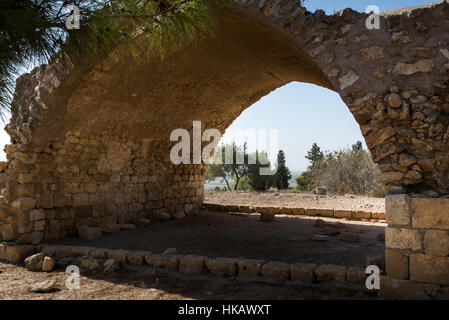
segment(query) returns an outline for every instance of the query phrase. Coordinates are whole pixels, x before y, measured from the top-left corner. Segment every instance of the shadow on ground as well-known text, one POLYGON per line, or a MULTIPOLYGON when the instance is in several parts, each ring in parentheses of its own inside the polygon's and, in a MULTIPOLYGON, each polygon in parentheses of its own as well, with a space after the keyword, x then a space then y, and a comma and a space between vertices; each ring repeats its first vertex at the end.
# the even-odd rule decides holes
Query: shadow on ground
POLYGON ((105 235, 100 239, 92 241, 85 240, 75 237, 49 242, 47 244, 57 244, 85 246, 113 249, 122 249, 138 251, 149 251, 155 253, 161 253, 168 248, 176 248, 179 254, 185 255, 190 254, 204 255, 210 257, 241 257, 291 263, 301 262, 305 263, 332 264, 352 266, 366 266, 366 256, 384 255, 385 249, 384 241, 377 239, 383 237, 385 225, 381 223, 376 223, 327 219, 327 221, 344 223, 342 227, 337 230, 342 233, 358 234, 359 241, 355 243, 339 240, 337 236, 330 236, 324 241, 316 241, 311 238, 321 233, 322 229, 315 226, 316 218, 285 216, 277 216, 275 222, 261 222, 258 215, 212 212, 205 216, 189 216, 181 220, 159 221, 152 221, 149 226, 112 234, 105 235))

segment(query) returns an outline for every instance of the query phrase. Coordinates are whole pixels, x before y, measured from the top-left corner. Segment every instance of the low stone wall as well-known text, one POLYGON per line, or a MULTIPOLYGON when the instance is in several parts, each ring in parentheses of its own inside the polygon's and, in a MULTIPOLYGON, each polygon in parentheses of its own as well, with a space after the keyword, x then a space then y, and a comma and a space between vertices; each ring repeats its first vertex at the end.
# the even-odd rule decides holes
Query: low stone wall
POLYGON ((406 280, 400 280, 385 276, 380 277, 380 292, 366 289, 365 281, 368 276, 363 268, 337 265, 324 265, 297 263, 293 264, 241 258, 212 258, 195 255, 159 254, 148 252, 89 247, 50 245, 35 246, 31 245, 18 245, 4 243, 0 245, 0 259, 17 264, 23 263, 27 257, 38 252, 55 260, 58 267, 64 267, 69 264, 79 265, 82 275, 103 270, 107 272, 111 271, 111 266, 138 265, 144 265, 195 276, 208 275, 223 277, 234 277, 256 281, 279 281, 304 285, 318 286, 326 284, 347 287, 377 296, 382 299, 449 299, 449 287, 406 280))
POLYGON ((206 210, 224 212, 232 212, 253 213, 266 211, 270 211, 277 214, 293 215, 314 216, 334 218, 343 218, 355 220, 385 220, 385 213, 381 212, 359 211, 331 209, 309 209, 301 208, 279 207, 257 206, 235 205, 225 205, 207 202, 203 202, 203 206, 206 210))
MULTIPOLYGON (((386 269, 388 276, 400 280, 410 280, 417 283, 412 286, 420 286, 424 283, 444 285, 449 285, 449 199, 439 198, 412 198, 406 195, 394 195, 386 197, 386 217, 388 225, 386 229, 386 269)), ((395 281, 396 285, 400 282, 395 281)))

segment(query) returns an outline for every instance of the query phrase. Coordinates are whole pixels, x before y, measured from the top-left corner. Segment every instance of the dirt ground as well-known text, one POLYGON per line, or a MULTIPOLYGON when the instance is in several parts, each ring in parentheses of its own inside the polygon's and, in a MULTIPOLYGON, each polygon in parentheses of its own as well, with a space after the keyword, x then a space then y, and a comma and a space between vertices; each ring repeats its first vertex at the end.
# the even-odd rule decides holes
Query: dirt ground
POLYGON ((385 199, 362 196, 355 196, 351 195, 341 196, 337 196, 327 195, 323 196, 304 193, 290 192, 267 192, 263 193, 255 192, 210 192, 205 194, 205 202, 208 202, 227 205, 271 206, 275 207, 279 206, 297 208, 335 209, 342 210, 355 210, 377 212, 385 212, 385 199))
POLYGON ((161 253, 168 248, 176 248, 179 254, 185 255, 190 254, 204 255, 210 257, 241 257, 291 263, 307 263, 332 264, 354 266, 366 266, 366 255, 383 255, 385 250, 384 241, 378 241, 379 234, 384 235, 385 224, 376 222, 347 221, 327 218, 322 220, 342 223, 338 229, 342 234, 347 233, 357 234, 360 240, 356 243, 342 241, 336 236, 329 236, 323 241, 316 241, 311 238, 322 233, 322 228, 315 226, 316 218, 279 215, 274 222, 261 222, 259 216, 254 214, 233 214, 221 212, 211 212, 204 216, 189 216, 180 220, 154 221, 147 226, 114 234, 105 235, 100 239, 93 241, 83 240, 77 237, 67 238, 50 243, 143 251, 149 251, 155 253, 161 253))
POLYGON ((375 293, 366 293, 357 286, 352 287, 318 286, 303 286, 291 283, 272 283, 244 280, 237 278, 222 278, 210 276, 197 277, 184 275, 176 272, 168 272, 145 266, 131 266, 111 274, 102 273, 95 276, 80 276, 80 290, 68 290, 65 285, 67 275, 61 270, 49 273, 27 271, 24 267, 16 266, 0 262, 0 299, 5 300, 55 300, 59 299, 72 300, 110 300, 188 300, 193 299, 206 300, 247 299, 262 300, 308 300, 345 299, 376 299, 375 293), (55 280, 58 291, 49 293, 34 293, 29 289, 35 284, 47 280, 55 280))

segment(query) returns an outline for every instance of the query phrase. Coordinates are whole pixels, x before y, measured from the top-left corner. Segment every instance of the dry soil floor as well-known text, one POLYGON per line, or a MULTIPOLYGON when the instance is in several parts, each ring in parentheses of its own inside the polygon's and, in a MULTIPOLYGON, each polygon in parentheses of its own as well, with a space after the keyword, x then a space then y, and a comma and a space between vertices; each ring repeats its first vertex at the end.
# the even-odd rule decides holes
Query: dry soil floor
POLYGON ((176 248, 179 254, 185 255, 190 254, 204 255, 210 257, 241 257, 291 263, 305 263, 332 264, 352 266, 366 266, 366 256, 383 255, 385 250, 384 241, 379 240, 384 234, 385 224, 378 222, 349 221, 337 219, 322 218, 331 223, 339 222, 344 224, 338 230, 342 233, 358 234, 360 240, 356 243, 340 241, 337 236, 328 236, 325 241, 317 241, 312 238, 322 233, 323 229, 315 226, 317 218, 313 217, 305 217, 277 215, 275 222, 261 222, 259 216, 254 214, 235 214, 220 212, 210 212, 205 216, 189 216, 180 220, 154 221, 147 226, 112 234, 105 235, 100 239, 92 241, 84 240, 77 237, 67 238, 50 243, 142 251, 149 251, 155 253, 161 253, 168 248, 176 248))
POLYGON ((319 286, 306 287, 290 283, 270 283, 244 280, 233 278, 222 278, 210 276, 195 277, 183 275, 176 272, 168 272, 143 266, 132 266, 110 274, 103 273, 93 276, 81 276, 79 290, 68 290, 65 285, 67 277, 63 270, 56 271, 49 273, 27 271, 24 267, 16 266, 0 262, 0 299, 54 300, 58 299, 73 300, 110 300, 169 300, 188 299, 210 300, 241 299, 274 300, 283 299, 297 300, 352 299, 376 299, 376 293, 367 293, 357 287, 350 288, 319 286), (35 284, 47 280, 54 280, 58 290, 50 293, 34 293, 29 289, 35 284))
POLYGON ((253 192, 214 192, 205 194, 205 202, 209 202, 226 205, 238 205, 261 206, 284 207, 301 208, 351 210, 355 210, 377 212, 385 212, 385 199, 363 196, 358 196, 348 195, 344 196, 322 195, 316 195, 304 193, 290 192, 267 192, 263 193, 253 192))

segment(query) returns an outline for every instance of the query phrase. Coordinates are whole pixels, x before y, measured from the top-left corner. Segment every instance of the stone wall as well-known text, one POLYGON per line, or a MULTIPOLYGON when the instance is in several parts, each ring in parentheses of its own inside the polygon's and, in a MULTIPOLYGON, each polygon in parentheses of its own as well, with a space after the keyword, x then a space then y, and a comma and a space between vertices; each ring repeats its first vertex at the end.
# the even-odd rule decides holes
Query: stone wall
POLYGON ((161 162, 162 157, 154 160, 161 153, 170 152, 162 149, 159 153, 150 152, 161 147, 152 141, 134 142, 125 137, 116 137, 110 132, 92 136, 76 130, 67 132, 62 141, 53 141, 45 152, 29 155, 21 154, 21 159, 14 158, 11 164, 12 169, 5 170, 2 181, 14 181, 2 186, 4 193, 0 219, 2 240, 13 240, 18 238, 21 242, 39 243, 43 240, 49 240, 75 234, 80 226, 100 227, 105 232, 114 232, 119 230, 119 225, 150 216, 161 219, 180 218, 201 205, 204 191, 204 167, 174 166, 169 162, 161 162))
POLYGON ((449 199, 410 198, 406 195, 396 195, 386 197, 386 215, 388 226, 386 230, 386 266, 388 276, 397 279, 445 285, 449 285, 449 199))
POLYGON ((169 160, 170 134, 176 128, 190 129, 194 120, 202 121, 202 130, 216 128, 222 132, 248 107, 273 90, 293 81, 312 83, 338 92, 358 123, 375 162, 379 164, 387 194, 409 194, 413 217, 396 224, 401 214, 387 209, 393 219, 388 230, 389 261, 404 261, 398 276, 415 280, 443 281, 444 271, 419 276, 417 270, 434 263, 438 270, 447 265, 447 260, 430 249, 435 238, 447 232, 447 209, 439 211, 417 204, 425 201, 443 203, 449 194, 449 145, 449 32, 449 4, 445 2, 418 8, 410 8, 382 14, 380 30, 367 30, 365 23, 369 15, 346 9, 328 17, 323 11, 309 12, 295 0, 236 0, 235 5, 216 10, 214 34, 173 51, 162 60, 154 56, 143 62, 136 62, 126 49, 118 61, 99 61, 97 56, 74 62, 62 55, 18 79, 10 123, 5 127, 11 138, 11 144, 5 147, 8 161, 0 166, 1 177, 0 228, 1 240, 18 240, 34 243, 76 232, 76 227, 83 225, 101 226, 105 230, 119 221, 127 221, 147 214, 159 216, 181 216, 202 203, 205 165, 174 166, 169 160), (432 220, 432 226, 419 223, 432 220), (410 265, 406 276, 404 264, 410 265), (437 198, 423 200, 419 197, 437 198))

